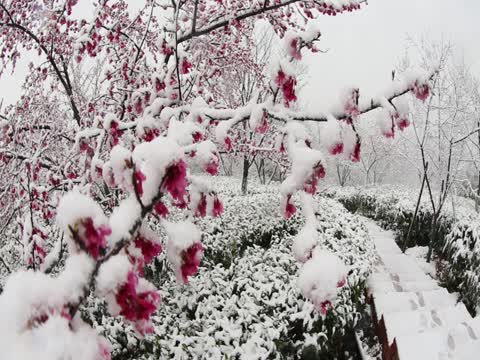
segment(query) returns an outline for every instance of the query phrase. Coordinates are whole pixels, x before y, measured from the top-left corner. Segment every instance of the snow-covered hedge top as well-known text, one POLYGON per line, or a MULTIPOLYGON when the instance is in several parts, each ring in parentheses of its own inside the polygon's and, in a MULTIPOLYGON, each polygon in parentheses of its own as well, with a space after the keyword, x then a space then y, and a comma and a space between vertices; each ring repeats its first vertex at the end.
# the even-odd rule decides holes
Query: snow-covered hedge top
MULTIPOLYGON (((415 209, 418 196, 418 192, 406 187, 389 185, 383 185, 372 187, 347 187, 329 186, 321 191, 324 195, 335 198, 344 204, 356 199, 361 199, 363 205, 368 205, 367 211, 382 212, 393 216, 404 214, 413 213, 415 209)), ((442 211, 442 216, 447 222, 452 222, 458 219, 469 219, 473 220, 479 216, 475 211, 473 202, 466 198, 454 196, 454 206, 451 200, 447 201, 442 211)), ((425 190, 420 203, 419 214, 432 212, 430 201, 427 193, 425 190)), ((435 200, 439 197, 434 193, 435 200)))
MULTIPOLYGON (((214 225, 201 221, 198 225, 204 232, 205 254, 198 277, 192 278, 188 287, 181 286, 161 265, 154 269, 154 274, 162 284, 162 304, 154 320, 156 338, 147 346, 143 357, 136 353, 137 358, 148 358, 147 352, 157 358, 200 359, 223 359, 238 356, 243 359, 294 357, 310 345, 314 345, 323 354, 336 354, 334 348, 344 341, 344 333, 358 322, 363 301, 363 285, 375 258, 375 251, 362 222, 358 217, 349 213, 336 201, 320 197, 313 202, 318 222, 316 237, 320 248, 330 250, 340 258, 346 267, 347 276, 345 282, 325 316, 316 310, 313 304, 302 296, 298 287, 299 267, 291 251, 295 235, 303 225, 298 217, 285 221, 273 210, 280 195, 274 186, 252 186, 253 194, 247 197, 240 195, 239 183, 235 180, 219 178, 215 184, 221 194, 228 192, 233 196, 222 196, 225 201, 225 211, 221 219, 212 219, 214 225)), ((115 321, 109 320, 104 326, 111 341, 122 332, 115 321)))
MULTIPOLYGON (((282 238, 274 234, 270 248, 263 248, 255 245, 247 247, 242 257, 235 258, 229 269, 219 264, 209 271, 200 271, 200 275, 192 280, 190 288, 181 288, 173 281, 169 281, 163 288, 165 292, 162 297, 165 301, 156 319, 157 354, 161 357, 216 359, 239 356, 243 359, 279 358, 293 356, 313 344, 326 353, 332 350, 333 343, 339 339, 332 334, 342 337, 346 329, 356 324, 360 317, 358 306, 363 301, 362 296, 363 283, 375 258, 375 250, 367 235, 365 227, 357 217, 346 212, 340 204, 332 200, 320 198, 316 207, 319 222, 318 237, 321 246, 332 251, 342 259, 348 270, 346 282, 325 320, 315 309, 312 303, 304 300, 296 287, 298 267, 290 251, 293 240, 292 235, 282 238)), ((232 234, 224 233, 211 246, 221 250, 232 234)), ((233 216, 238 209, 226 206, 226 216, 233 216)), ((255 207, 244 210, 253 218, 255 214, 255 207)), ((234 240, 241 241, 240 232, 234 240)), ((269 217, 273 224, 274 215, 269 217)))

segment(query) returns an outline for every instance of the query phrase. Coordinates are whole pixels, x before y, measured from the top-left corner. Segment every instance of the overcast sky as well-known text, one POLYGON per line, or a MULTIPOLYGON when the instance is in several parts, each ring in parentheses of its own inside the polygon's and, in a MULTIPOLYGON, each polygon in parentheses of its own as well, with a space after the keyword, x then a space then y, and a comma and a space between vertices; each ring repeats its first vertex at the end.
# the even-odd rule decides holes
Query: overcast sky
MULTIPOLYGON (((345 87, 358 86, 364 94, 375 94, 377 89, 385 86, 390 81, 391 71, 403 56, 408 35, 415 37, 423 35, 433 39, 446 38, 454 43, 459 54, 463 53, 467 64, 475 75, 480 79, 480 0, 369 0, 369 5, 354 13, 333 17, 322 16, 320 22, 323 48, 330 50, 325 54, 318 54, 306 57, 305 61, 309 65, 308 84, 302 92, 303 103, 309 108, 324 107, 337 98, 340 91, 345 87)), ((13 76, 8 75, 0 80, 0 99, 4 97, 5 103, 12 103, 19 97, 27 62, 22 60, 13 76)), ((141 0, 129 0, 138 4, 141 0)), ((91 0, 80 0, 87 3, 91 0)))
POLYGON ((329 102, 334 101, 343 87, 358 86, 363 93, 374 95, 391 80, 391 71, 403 56, 405 52, 407 36, 416 37, 425 36, 432 39, 447 39, 452 41, 458 54, 464 54, 466 63, 471 67, 473 73, 480 79, 480 0, 369 0, 369 5, 360 11, 338 17, 321 17, 320 22, 323 37, 322 41, 324 48, 329 49, 328 53, 310 56, 308 61, 310 72, 307 85, 302 95, 311 108, 328 106, 329 102))

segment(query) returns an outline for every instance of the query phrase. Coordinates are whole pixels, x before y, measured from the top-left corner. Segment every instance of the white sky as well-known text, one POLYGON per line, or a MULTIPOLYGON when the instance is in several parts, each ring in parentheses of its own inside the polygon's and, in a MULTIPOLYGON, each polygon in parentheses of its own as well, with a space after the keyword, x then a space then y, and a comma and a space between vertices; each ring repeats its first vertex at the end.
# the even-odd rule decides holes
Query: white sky
POLYGON ((374 95, 391 81, 391 72, 399 61, 404 56, 407 37, 425 37, 438 40, 442 38, 452 41, 458 54, 464 54, 465 61, 477 78, 480 78, 480 1, 476 0, 369 0, 369 4, 360 11, 337 17, 322 17, 319 21, 322 32, 323 49, 329 49, 328 53, 309 56, 307 60, 310 72, 303 94, 304 104, 311 109, 329 107, 328 104, 336 101, 340 91, 346 87, 357 86, 363 94, 374 95))
MULTIPOLYGON (((360 11, 349 14, 333 17, 322 16, 320 20, 323 49, 329 49, 328 53, 304 57, 309 67, 308 83, 302 92, 303 104, 311 109, 328 107, 329 103, 336 101, 340 91, 345 87, 354 86, 360 87, 362 94, 375 94, 378 88, 382 88, 390 81, 391 71, 404 53, 407 35, 414 37, 424 35, 435 40, 443 37, 452 41, 456 46, 457 51, 464 54, 466 63, 471 67, 473 73, 480 79, 480 0, 369 0, 369 4, 360 11)), ((7 75, 0 80, 0 99, 4 99, 5 104, 13 103, 19 98, 28 59, 19 63, 13 76, 7 75)), ((82 5, 90 3, 92 0, 81 0, 82 5)), ((128 0, 138 6, 139 0, 128 0)))

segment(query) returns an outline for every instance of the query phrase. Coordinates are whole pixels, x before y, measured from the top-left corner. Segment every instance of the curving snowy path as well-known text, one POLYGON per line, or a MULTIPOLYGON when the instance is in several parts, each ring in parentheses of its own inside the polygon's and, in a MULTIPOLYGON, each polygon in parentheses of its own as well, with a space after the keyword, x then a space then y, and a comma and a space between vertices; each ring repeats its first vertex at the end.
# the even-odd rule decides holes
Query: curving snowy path
POLYGON ((402 252, 395 242, 393 232, 383 230, 370 219, 364 218, 371 238, 375 244, 379 257, 367 286, 367 292, 371 302, 374 326, 383 348, 382 355, 384 360, 473 360, 480 359, 480 317, 472 318, 463 303, 457 303, 457 295, 449 293, 446 289, 438 285, 437 281, 424 272, 425 266, 402 252))

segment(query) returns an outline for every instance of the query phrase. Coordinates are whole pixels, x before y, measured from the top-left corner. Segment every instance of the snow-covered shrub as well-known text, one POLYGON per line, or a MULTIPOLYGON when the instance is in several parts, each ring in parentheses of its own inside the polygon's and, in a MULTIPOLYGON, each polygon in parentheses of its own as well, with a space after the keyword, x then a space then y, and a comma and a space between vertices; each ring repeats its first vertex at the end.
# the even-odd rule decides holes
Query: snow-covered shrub
MULTIPOLYGON (((339 256, 348 268, 348 276, 331 309, 323 318, 310 301, 306 301, 297 289, 298 266, 291 252, 293 237, 279 225, 279 231, 273 231, 268 245, 251 243, 233 257, 230 264, 204 261, 199 276, 192 278, 188 287, 181 286, 171 277, 162 277, 162 304, 154 320, 156 338, 152 342, 141 345, 148 354, 153 352, 154 357, 163 358, 193 359, 197 358, 208 359, 240 358, 244 359, 309 357, 307 354, 329 358, 342 355, 345 350, 352 351, 353 339, 350 332, 360 319, 364 304, 363 292, 365 280, 375 256, 373 247, 363 225, 357 217, 346 212, 338 202, 320 197, 316 206, 319 244, 339 256)), ((264 201, 264 206, 245 207, 240 215, 238 207, 225 208, 225 218, 237 222, 236 216, 258 219, 261 229, 269 232, 282 222, 277 214, 268 211, 271 205, 264 201)), ((231 257, 233 252, 226 244, 231 241, 243 242, 245 234, 253 234, 249 228, 243 227, 240 232, 219 232, 207 235, 208 241, 204 241, 207 258, 209 251, 231 257)), ((147 354, 141 357, 135 352, 133 357, 126 356, 120 358, 149 358, 147 354)), ((140 349, 135 345, 131 345, 131 349, 140 349)))
MULTIPOLYGON (((360 188, 352 187, 327 189, 324 194, 335 198, 343 204, 349 211, 361 213, 361 214, 377 221, 383 228, 395 231, 398 242, 403 245, 404 240, 406 237, 415 212, 416 203, 418 194, 407 189, 388 186, 381 186, 369 188, 360 188)), ((411 230, 409 245, 427 246, 429 242, 430 233, 432 229, 433 213, 430 205, 425 194, 420 203, 415 223, 411 230)), ((440 250, 444 244, 443 240, 445 236, 450 230, 451 226, 454 221, 454 216, 451 209, 447 206, 439 221, 438 226, 438 242, 434 246, 435 250, 440 250)), ((460 208, 459 211, 464 210, 460 208)))
POLYGON ((478 313, 480 306, 480 221, 473 222, 469 220, 465 221, 458 221, 447 236, 445 240, 444 255, 447 261, 441 263, 440 274, 442 280, 446 286, 459 292, 461 299, 472 313, 478 313))

